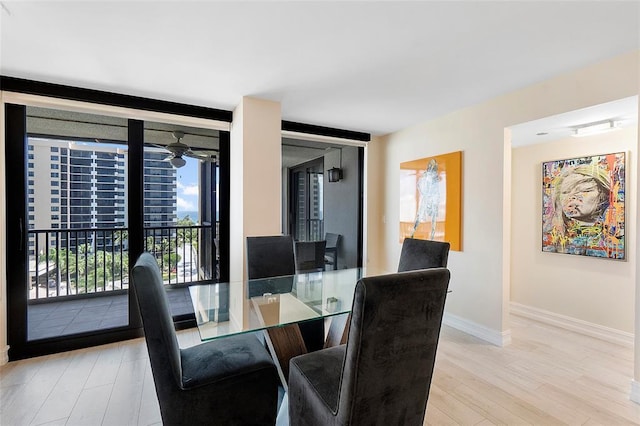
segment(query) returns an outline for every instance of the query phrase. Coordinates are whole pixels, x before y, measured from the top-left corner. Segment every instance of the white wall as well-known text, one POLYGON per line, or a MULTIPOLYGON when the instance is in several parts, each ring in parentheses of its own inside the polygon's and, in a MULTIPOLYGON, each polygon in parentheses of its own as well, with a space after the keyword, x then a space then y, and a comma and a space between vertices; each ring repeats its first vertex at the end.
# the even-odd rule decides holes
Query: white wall
POLYGON ((613 132, 581 138, 568 138, 547 143, 527 146, 513 149, 512 165, 511 301, 527 306, 629 333, 634 331, 635 272, 637 259, 635 240, 638 234, 635 199, 638 193, 636 185, 637 165, 632 156, 627 156, 626 173, 627 193, 625 234, 627 238, 627 261, 620 261, 541 252, 541 213, 542 209, 541 164, 546 161, 617 152, 638 152, 637 126, 613 132))
MULTIPOLYGON (((383 137, 371 161, 379 161, 383 184, 378 198, 370 201, 370 224, 378 223, 380 227, 370 226, 375 238, 385 248, 376 252, 378 257, 370 261, 386 271, 393 271, 397 266, 400 249, 398 234, 398 185, 399 166, 401 162, 459 150, 463 151, 463 251, 450 253, 449 264, 452 274, 450 288, 454 291, 448 297, 445 316, 459 326, 497 344, 505 344, 509 342, 508 308, 506 295, 509 291, 509 238, 503 238, 504 211, 510 211, 510 196, 503 191, 510 186, 504 165, 510 152, 504 145, 504 129, 513 125, 638 94, 639 50, 554 78, 535 85, 403 130, 383 137)), ((629 163, 637 164, 637 151, 629 163)), ((376 181, 370 175, 369 182, 376 181)))

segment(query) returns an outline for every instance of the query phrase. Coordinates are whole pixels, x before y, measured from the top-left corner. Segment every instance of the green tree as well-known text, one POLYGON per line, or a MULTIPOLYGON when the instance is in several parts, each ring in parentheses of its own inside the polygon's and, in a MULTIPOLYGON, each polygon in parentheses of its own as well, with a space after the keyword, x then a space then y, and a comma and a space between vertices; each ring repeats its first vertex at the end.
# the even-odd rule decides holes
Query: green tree
POLYGON ((127 244, 123 244, 128 241, 128 230, 118 230, 114 232, 114 244, 120 246, 125 245, 127 244))
MULTIPOLYGON (((198 228, 177 228, 177 237, 179 245, 182 246, 186 243, 197 249, 198 233, 198 228)), ((197 224, 187 215, 176 222, 179 227, 192 227, 197 224)))

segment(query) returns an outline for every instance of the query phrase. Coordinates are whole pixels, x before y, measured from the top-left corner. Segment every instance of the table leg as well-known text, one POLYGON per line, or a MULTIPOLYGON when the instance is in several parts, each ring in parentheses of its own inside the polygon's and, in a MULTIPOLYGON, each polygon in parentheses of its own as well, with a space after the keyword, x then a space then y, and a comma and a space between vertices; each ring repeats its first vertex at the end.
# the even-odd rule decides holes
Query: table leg
POLYGON ((285 326, 271 328, 264 330, 265 338, 268 347, 271 353, 277 368, 280 378, 285 390, 288 391, 288 384, 289 361, 293 357, 307 353, 307 351, 299 328, 297 324, 292 324, 285 326))
POLYGON ((325 342, 324 347, 325 348, 331 347, 346 343, 349 331, 350 319, 351 319, 350 314, 345 314, 331 317, 329 328, 325 342))

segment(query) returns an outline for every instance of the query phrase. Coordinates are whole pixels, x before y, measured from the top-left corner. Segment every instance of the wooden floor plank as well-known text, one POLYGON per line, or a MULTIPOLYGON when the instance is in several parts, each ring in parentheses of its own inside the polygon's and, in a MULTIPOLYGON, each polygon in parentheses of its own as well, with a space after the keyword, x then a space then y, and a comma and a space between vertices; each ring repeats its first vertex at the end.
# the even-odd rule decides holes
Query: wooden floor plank
POLYGON ((101 425, 103 421, 105 412, 112 389, 111 383, 99 386, 95 386, 83 390, 79 396, 66 424, 69 426, 101 425))
POLYGON ((122 426, 127 425, 137 425, 139 417, 144 379, 145 379, 145 371, 148 360, 142 359, 134 359, 136 360, 123 361, 121 365, 109 399, 109 400, 102 425, 122 426))
POLYGON ((456 426, 460 425, 445 413, 434 405, 429 406, 425 416, 424 425, 445 426, 456 426))
POLYGON ((429 410, 432 405, 436 407, 450 417, 456 422, 462 425, 472 425, 480 422, 486 418, 477 410, 475 406, 468 405, 454 397, 452 394, 445 392, 438 387, 432 384, 429 396, 427 411, 429 410))
POLYGON ((150 426, 161 422, 161 416, 154 383, 151 371, 150 364, 147 364, 143 383, 140 407, 138 419, 138 426, 150 426))
POLYGON ((95 350, 91 351, 75 351, 69 364, 44 403, 37 412, 32 424, 37 425, 48 423, 63 418, 69 417, 84 386, 95 365, 98 358, 99 352, 95 350))
POLYGON ((49 396, 55 391, 56 385, 67 367, 72 357, 72 353, 66 353, 55 356, 49 356, 41 364, 36 367, 37 371, 22 385, 12 390, 11 394, 7 402, 7 406, 3 408, 2 415, 2 422, 10 425, 14 424, 27 425, 31 424, 40 408, 41 408, 49 396))
POLYGON ((114 344, 105 345, 100 353, 95 367, 92 371, 85 385, 85 388, 100 387, 106 385, 113 385, 117 376, 124 352, 121 345, 117 343, 112 343, 114 344))

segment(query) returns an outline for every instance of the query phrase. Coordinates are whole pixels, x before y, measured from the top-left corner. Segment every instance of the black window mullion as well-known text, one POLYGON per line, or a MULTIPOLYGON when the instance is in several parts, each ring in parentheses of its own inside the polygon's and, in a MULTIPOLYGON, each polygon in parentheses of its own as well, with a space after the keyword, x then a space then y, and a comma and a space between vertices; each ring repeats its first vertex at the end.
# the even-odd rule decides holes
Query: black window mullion
MULTIPOLYGON (((128 122, 128 184, 128 195, 127 199, 128 217, 129 266, 129 272, 132 269, 137 259, 144 250, 145 241, 144 230, 143 170, 144 166, 144 121, 131 119, 128 122)), ((141 325, 139 313, 133 292, 129 290, 129 302, 130 326, 140 327, 141 325)), ((129 273, 129 282, 132 276, 129 273)), ((132 290, 132 285, 128 288, 132 290)))
MULTIPOLYGON (((220 146, 219 157, 219 195, 220 205, 217 206, 219 213, 219 233, 218 237, 219 245, 220 278, 220 282, 229 282, 229 245, 230 233, 229 226, 230 212, 229 208, 230 190, 230 133, 222 130, 219 135, 220 137, 219 142, 220 146)), ((215 220, 215 209, 214 212, 214 218, 215 220)))
MULTIPOLYGON (((6 265, 12 265, 6 271, 8 304, 7 328, 10 360, 23 356, 27 338, 27 324, 28 280, 27 257, 28 225, 27 218, 26 139, 26 107, 23 105, 5 104, 5 159, 5 181, 11 183, 5 187, 6 203, 6 240, 2 242, 5 246, 6 252, 6 265)), ((35 283, 37 292, 38 281, 36 274, 35 283)), ((38 253, 35 251, 36 265, 38 253)))

